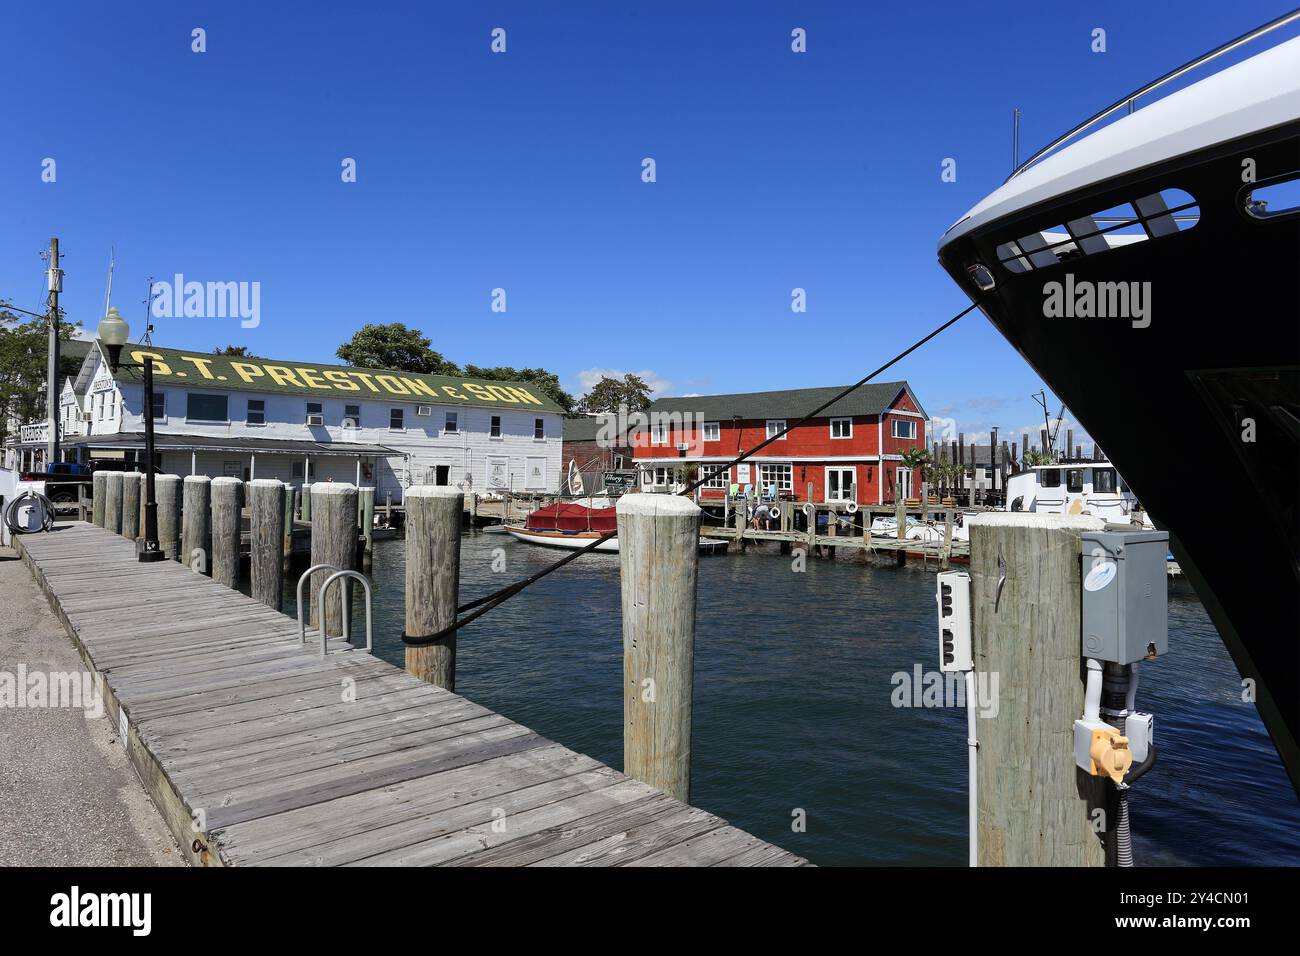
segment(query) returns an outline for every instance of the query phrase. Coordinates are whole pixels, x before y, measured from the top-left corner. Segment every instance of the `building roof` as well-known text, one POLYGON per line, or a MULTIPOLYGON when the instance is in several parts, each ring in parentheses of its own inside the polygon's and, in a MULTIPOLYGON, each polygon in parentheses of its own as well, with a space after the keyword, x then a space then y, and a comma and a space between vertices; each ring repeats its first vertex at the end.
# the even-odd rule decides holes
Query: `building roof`
MULTIPOLYGON (((214 451, 296 454, 301 455, 389 456, 403 453, 382 445, 340 442, 318 442, 307 440, 265 439, 255 436, 233 438, 167 433, 155 433, 155 450, 214 451)), ((82 446, 94 449, 144 449, 145 434, 137 432, 108 434, 96 436, 69 436, 61 443, 66 447, 82 446)))
MULTIPOLYGON (((584 416, 578 417, 566 417, 563 421, 563 440, 567 442, 595 441, 600 434, 606 419, 614 417, 605 415, 593 416, 584 416)), ((623 445, 627 444, 625 435, 623 439, 619 444, 623 445)), ((611 423, 615 428, 619 424, 615 421, 611 423)))
MULTIPOLYGON (((719 395, 658 399, 651 405, 649 411, 698 414, 707 420, 725 421, 735 417, 745 420, 766 419, 796 419, 805 415, 843 390, 847 385, 812 388, 719 395)), ((819 414, 818 417, 877 416, 888 410, 903 391, 912 392, 905 381, 864 384, 819 414)))
POLYGON ((391 370, 243 356, 233 356, 144 345, 124 345, 120 367, 115 377, 119 382, 140 384, 141 369, 124 366, 140 362, 145 354, 154 357, 154 384, 263 393, 278 393, 339 400, 359 399, 491 408, 512 408, 562 414, 560 407, 533 383, 491 381, 479 378, 425 374, 391 370))

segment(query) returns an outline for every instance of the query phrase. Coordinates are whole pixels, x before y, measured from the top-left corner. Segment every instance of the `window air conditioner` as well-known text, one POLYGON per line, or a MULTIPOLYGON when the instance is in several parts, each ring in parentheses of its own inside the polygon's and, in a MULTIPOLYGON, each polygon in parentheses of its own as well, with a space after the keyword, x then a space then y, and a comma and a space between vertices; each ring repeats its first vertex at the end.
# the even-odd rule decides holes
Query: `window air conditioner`
POLYGON ((307 426, 323 426, 323 414, 311 414, 307 416, 307 426))

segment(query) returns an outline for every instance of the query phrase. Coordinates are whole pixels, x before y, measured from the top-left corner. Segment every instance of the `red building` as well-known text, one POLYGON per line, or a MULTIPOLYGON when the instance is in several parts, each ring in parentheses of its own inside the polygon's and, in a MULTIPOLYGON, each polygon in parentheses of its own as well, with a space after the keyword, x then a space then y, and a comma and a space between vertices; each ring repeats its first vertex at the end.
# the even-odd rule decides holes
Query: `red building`
MULTIPOLYGON (((701 489, 701 498, 721 498, 734 487, 753 486, 755 492, 764 496, 774 484, 780 497, 807 501, 810 484, 813 501, 855 500, 860 504, 892 503, 896 478, 901 472, 905 495, 919 493, 920 471, 901 468, 901 456, 907 449, 926 449, 925 413, 906 381, 864 385, 810 421, 799 426, 701 489)), ((703 472, 762 442, 839 392, 843 387, 818 388, 657 400, 650 408, 648 428, 633 436, 633 452, 644 490, 669 490, 683 486, 682 466, 694 462, 703 472)))

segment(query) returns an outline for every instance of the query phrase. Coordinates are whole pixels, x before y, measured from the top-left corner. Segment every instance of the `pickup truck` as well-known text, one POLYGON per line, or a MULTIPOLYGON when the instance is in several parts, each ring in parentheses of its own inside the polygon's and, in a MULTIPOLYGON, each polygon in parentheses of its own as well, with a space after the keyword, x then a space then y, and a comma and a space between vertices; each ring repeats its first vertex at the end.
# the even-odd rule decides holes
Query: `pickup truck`
POLYGON ((86 486, 87 497, 90 497, 92 481, 92 469, 82 464, 65 462, 53 464, 44 470, 21 473, 20 479, 26 481, 45 481, 45 495, 56 505, 76 503, 79 497, 78 493, 79 487, 86 486))

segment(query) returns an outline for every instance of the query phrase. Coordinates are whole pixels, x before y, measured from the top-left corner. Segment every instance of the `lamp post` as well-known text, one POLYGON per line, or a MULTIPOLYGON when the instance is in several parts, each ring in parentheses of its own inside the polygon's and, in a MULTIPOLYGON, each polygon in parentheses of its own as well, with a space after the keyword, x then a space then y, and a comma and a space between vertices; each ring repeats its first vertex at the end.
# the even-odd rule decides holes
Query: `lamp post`
POLYGON ((143 369, 143 407, 145 426, 145 493, 146 497, 145 512, 144 545, 139 557, 140 562, 157 562, 166 559, 158 543, 154 467, 153 371, 152 359, 146 355, 142 364, 120 364, 120 354, 129 337, 129 327, 115 307, 110 307, 105 317, 99 324, 97 334, 106 351, 111 371, 115 373, 122 367, 143 369))

